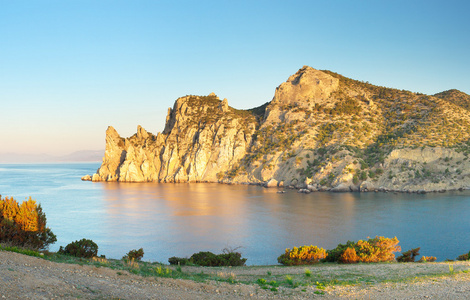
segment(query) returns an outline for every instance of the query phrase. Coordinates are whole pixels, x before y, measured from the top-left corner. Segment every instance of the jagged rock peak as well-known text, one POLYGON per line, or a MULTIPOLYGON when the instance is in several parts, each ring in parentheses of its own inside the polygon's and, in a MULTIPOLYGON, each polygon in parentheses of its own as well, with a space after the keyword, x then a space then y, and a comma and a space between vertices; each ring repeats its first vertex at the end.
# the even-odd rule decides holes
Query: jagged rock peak
POLYGON ((321 71, 315 69, 308 66, 304 66, 293 75, 289 77, 287 81, 281 84, 276 90, 273 100, 274 103, 287 104, 309 100, 316 102, 320 102, 329 97, 331 93, 337 89, 339 84, 339 80, 321 71))
POLYGON ((111 138, 120 138, 120 136, 116 130, 111 126, 108 126, 107 130, 106 131, 106 136, 110 137, 111 138))
POLYGON ((149 136, 148 132, 142 127, 139 125, 138 124, 137 131, 137 137, 141 139, 147 139, 149 136))
POLYGON ((225 97, 222 102, 219 105, 219 109, 223 112, 227 112, 229 110, 228 101, 225 97))

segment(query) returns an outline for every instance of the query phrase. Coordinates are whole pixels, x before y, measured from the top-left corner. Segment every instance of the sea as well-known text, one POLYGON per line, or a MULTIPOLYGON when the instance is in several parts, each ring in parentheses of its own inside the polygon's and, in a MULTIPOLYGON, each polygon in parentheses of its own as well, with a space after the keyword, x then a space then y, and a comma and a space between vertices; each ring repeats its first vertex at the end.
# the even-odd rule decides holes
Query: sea
POLYGON ((286 189, 284 193, 277 193, 279 189, 248 185, 237 185, 198 183, 122 183, 80 181, 82 176, 95 173, 100 163, 57 163, 53 164, 0 164, 0 195, 11 196, 20 202, 30 197, 40 203, 47 218, 47 225, 57 236, 57 242, 48 249, 55 251, 73 241, 85 238, 93 240, 99 247, 98 255, 119 259, 131 250, 143 248, 145 261, 168 263, 170 256, 189 257, 198 251, 210 251, 214 253, 233 250, 241 252, 248 265, 277 265, 277 257, 284 253, 285 249, 305 245, 315 245, 327 249, 335 248, 338 244, 377 236, 398 237, 402 251, 420 247, 420 254, 437 257, 438 261, 454 258, 470 251, 470 191, 419 194, 385 193, 337 193, 321 192, 306 194, 286 189))

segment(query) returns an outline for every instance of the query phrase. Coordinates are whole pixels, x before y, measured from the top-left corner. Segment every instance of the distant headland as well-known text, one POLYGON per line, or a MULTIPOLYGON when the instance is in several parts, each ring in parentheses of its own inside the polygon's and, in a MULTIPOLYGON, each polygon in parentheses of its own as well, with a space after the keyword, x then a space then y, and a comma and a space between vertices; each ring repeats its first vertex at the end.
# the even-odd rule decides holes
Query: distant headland
POLYGON ((425 192, 464 189, 470 188, 470 96, 455 89, 431 95, 383 87, 351 79, 329 71, 321 71, 305 66, 276 88, 273 100, 259 107, 247 110, 239 110, 229 106, 227 99, 220 100, 215 94, 204 96, 187 96, 177 99, 173 108, 169 108, 164 131, 155 135, 138 126, 136 135, 123 139, 112 126, 106 130, 106 149, 102 165, 93 176, 85 176, 83 180, 133 182, 212 182, 242 184, 257 184, 269 187, 292 187, 306 191, 375 191, 425 192))

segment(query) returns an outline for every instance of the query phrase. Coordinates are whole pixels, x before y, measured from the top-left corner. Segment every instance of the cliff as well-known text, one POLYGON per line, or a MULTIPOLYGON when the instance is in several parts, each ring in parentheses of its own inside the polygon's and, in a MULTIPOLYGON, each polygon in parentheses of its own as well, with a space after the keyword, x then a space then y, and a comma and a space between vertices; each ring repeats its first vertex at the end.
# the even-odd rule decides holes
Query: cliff
POLYGON ((92 177, 92 181, 160 182, 211 182, 263 184, 269 186, 292 186, 314 190, 344 191, 385 189, 405 191, 456 189, 470 187, 470 164, 467 157, 470 152, 470 96, 454 89, 431 96, 378 86, 350 79, 329 71, 321 71, 305 66, 277 88, 271 102, 251 110, 238 110, 229 106, 226 98, 222 101, 214 94, 207 96, 186 96, 178 99, 168 113, 164 132, 154 135, 139 126, 136 134, 129 138, 123 138, 110 126, 106 133, 106 150, 102 165, 92 177))
POLYGON ((217 173, 231 168, 239 162, 246 154, 252 142, 252 138, 257 125, 256 119, 251 113, 234 109, 228 106, 226 98, 221 102, 214 94, 205 97, 195 96, 188 96, 180 98, 176 101, 173 108, 169 109, 165 128, 163 132, 156 135, 151 134, 139 126, 135 135, 127 139, 121 138, 113 127, 108 128, 106 134, 106 150, 102 165, 92 177, 92 181, 159 182, 195 182, 204 181, 215 182, 219 180, 217 173))

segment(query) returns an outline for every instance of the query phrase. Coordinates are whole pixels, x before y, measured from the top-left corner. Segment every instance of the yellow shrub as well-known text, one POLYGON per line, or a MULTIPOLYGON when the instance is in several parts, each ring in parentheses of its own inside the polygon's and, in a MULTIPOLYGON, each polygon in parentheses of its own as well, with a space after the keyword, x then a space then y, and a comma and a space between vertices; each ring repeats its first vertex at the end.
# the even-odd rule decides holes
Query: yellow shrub
POLYGON ((30 198, 19 205, 13 197, 6 197, 4 198, 0 197, 0 242, 5 242, 14 245, 33 248, 34 249, 44 249, 50 244, 56 242, 56 237, 49 228, 46 228, 46 218, 40 205, 30 198))
POLYGON ((286 249, 284 254, 278 257, 278 262, 285 265, 296 265, 313 264, 318 262, 327 256, 326 250, 322 248, 316 246, 310 245, 312 246, 307 246, 295 247, 291 249, 286 249))
POLYGON ((344 259, 353 257, 352 250, 348 250, 349 248, 353 249, 358 258, 357 262, 379 262, 392 261, 396 258, 394 252, 400 252, 402 247, 398 246, 399 241, 396 237, 391 239, 383 237, 377 237, 370 239, 366 241, 360 240, 357 242, 353 242, 349 241, 345 244, 340 244, 334 249, 328 251, 328 257, 325 261, 336 262, 340 262, 344 259), (343 258, 343 256, 347 250, 348 252, 343 258))

